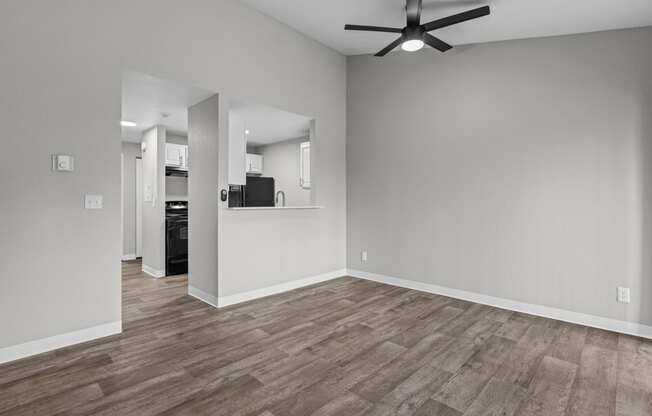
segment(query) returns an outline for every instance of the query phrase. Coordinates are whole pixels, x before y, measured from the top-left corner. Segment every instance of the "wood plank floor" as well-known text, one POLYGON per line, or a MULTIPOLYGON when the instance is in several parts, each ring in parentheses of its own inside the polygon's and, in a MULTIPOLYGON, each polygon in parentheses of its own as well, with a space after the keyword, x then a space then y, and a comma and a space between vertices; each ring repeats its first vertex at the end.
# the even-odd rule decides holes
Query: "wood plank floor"
POLYGON ((140 262, 123 263, 124 333, 0 366, 0 415, 248 415, 265 416, 314 415, 443 415, 458 416, 499 415, 584 416, 617 415, 652 415, 652 342, 631 337, 352 278, 343 278, 218 311, 186 295, 186 276, 154 280, 140 273, 140 262))

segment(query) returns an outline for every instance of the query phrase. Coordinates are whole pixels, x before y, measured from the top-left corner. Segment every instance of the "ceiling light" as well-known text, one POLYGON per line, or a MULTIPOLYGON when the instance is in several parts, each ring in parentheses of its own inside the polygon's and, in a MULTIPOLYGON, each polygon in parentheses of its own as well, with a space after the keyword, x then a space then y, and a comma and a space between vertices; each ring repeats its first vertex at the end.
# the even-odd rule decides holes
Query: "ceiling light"
POLYGON ((120 123, 121 126, 124 127, 136 127, 137 125, 137 123, 130 121, 122 120, 120 123))
POLYGON ((409 40, 402 43, 401 48, 406 51, 411 52, 417 51, 424 47, 424 43, 422 40, 416 39, 412 39, 414 40, 409 40))
POLYGON ((250 132, 247 128, 247 130, 245 130, 245 134, 248 135, 250 134, 250 132))

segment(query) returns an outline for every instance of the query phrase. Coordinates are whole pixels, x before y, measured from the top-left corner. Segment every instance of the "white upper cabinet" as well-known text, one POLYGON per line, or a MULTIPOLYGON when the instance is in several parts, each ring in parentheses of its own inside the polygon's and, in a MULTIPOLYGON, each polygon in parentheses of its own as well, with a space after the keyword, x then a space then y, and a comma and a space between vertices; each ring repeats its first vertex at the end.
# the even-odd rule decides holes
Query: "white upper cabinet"
POLYGON ((184 145, 177 144, 171 143, 166 143, 165 162, 166 166, 168 166, 183 169, 187 169, 188 165, 188 146, 184 145))
POLYGON ((310 142, 304 142, 300 144, 300 186, 305 189, 311 189, 311 178, 310 155, 310 142))
POLYGON ((263 174, 263 156, 255 154, 251 154, 247 153, 246 156, 247 174, 263 174))

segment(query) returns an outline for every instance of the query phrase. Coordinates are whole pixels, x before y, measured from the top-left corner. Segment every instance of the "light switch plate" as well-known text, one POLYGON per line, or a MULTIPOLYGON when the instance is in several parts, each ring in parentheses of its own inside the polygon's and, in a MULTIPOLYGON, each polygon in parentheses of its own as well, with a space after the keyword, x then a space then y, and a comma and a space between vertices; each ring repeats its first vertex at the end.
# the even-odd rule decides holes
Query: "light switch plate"
POLYGON ((148 202, 149 203, 153 202, 153 190, 152 185, 148 184, 145 185, 144 194, 144 202, 148 202))
POLYGON ((52 155, 52 167, 54 171, 61 172, 70 172, 74 171, 74 157, 70 155, 52 155))
POLYGON ((102 195, 98 195, 86 194, 85 197, 85 209, 103 209, 103 197, 102 195))
POLYGON ((622 287, 618 287, 617 294, 617 298, 618 302, 627 304, 631 302, 631 299, 630 288, 622 287))

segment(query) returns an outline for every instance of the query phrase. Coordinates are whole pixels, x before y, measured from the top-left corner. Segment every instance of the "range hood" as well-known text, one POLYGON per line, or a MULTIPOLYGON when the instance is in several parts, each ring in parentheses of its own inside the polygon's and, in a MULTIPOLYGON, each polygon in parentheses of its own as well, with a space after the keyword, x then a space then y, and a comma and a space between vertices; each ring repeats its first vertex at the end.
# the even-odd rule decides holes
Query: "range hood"
POLYGON ((175 167, 166 166, 166 170, 165 174, 166 176, 175 177, 188 177, 188 170, 186 169, 175 168, 175 167))

